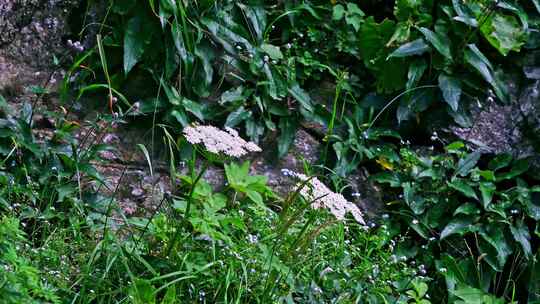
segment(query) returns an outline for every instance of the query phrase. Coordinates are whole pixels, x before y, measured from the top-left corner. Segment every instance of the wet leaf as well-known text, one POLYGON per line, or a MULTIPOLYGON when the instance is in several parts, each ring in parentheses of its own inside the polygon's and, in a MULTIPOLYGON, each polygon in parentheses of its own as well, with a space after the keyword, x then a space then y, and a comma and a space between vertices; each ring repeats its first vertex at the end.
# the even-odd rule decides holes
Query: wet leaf
POLYGON ((443 99, 449 104, 453 111, 457 111, 461 95, 461 84, 459 80, 453 77, 444 74, 440 74, 438 78, 439 86, 443 94, 443 99))
POLYGON ((387 57, 387 61, 389 58, 396 57, 406 57, 416 55, 420 55, 430 50, 430 48, 425 42, 423 39, 420 38, 405 44, 401 46, 393 52, 387 57))
POLYGON ((452 58, 451 52, 450 49, 450 40, 442 34, 438 33, 436 33, 426 28, 420 27, 419 29, 425 37, 435 48, 435 49, 445 57, 451 60, 452 58))

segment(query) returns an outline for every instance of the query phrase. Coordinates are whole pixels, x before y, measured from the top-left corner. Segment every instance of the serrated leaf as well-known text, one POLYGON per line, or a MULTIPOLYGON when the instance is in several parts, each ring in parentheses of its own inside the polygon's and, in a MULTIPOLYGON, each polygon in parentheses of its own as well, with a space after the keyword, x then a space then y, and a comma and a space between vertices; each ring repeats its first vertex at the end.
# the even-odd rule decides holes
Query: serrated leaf
POLYGON ((425 37, 435 48, 435 49, 445 57, 451 60, 452 60, 452 57, 449 45, 450 41, 448 38, 443 35, 439 33, 436 33, 426 28, 420 27, 419 29, 425 37))
POLYGON ((459 80, 453 77, 448 76, 444 74, 440 74, 438 78, 439 86, 443 94, 443 99, 449 104, 453 111, 457 111, 459 103, 461 96, 461 84, 459 80))
POLYGON ((430 48, 425 42, 422 38, 420 38, 405 44, 401 46, 393 52, 387 57, 387 61, 389 58, 396 57, 406 57, 416 55, 420 55, 430 50, 430 48))

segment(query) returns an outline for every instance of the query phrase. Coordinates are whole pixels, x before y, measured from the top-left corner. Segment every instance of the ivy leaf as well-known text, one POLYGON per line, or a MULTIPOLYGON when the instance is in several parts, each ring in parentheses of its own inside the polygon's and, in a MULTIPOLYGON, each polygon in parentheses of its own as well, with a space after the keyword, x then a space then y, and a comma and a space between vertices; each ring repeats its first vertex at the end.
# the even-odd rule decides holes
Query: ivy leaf
POLYGON ((450 40, 446 37, 440 33, 436 33, 426 28, 422 27, 419 28, 419 29, 425 37, 435 48, 435 49, 445 57, 451 60, 452 60, 452 57, 449 45, 450 40))
POLYGON ((526 256, 529 257, 532 255, 530 240, 530 236, 528 228, 524 223, 523 220, 521 220, 517 222, 515 226, 510 226, 510 230, 513 237, 521 246, 526 256))
POLYGON ((393 52, 387 57, 387 61, 389 58, 396 57, 406 57, 416 55, 420 55, 430 50, 430 48, 425 42, 422 38, 420 38, 405 44, 401 46, 393 52))
POLYGON ((449 104, 453 111, 457 111, 461 95, 461 84, 459 80, 453 77, 451 77, 441 73, 438 78, 439 86, 443 94, 444 100, 449 104))
POLYGON ((340 20, 344 17, 345 13, 345 10, 343 6, 344 5, 338 4, 333 7, 333 12, 332 19, 335 20, 340 20))
POLYGON ((445 227, 442 231, 440 237, 441 240, 453 234, 459 234, 461 235, 466 232, 469 232, 475 229, 474 226, 471 226, 472 222, 472 219, 467 217, 468 218, 457 218, 450 221, 445 227))

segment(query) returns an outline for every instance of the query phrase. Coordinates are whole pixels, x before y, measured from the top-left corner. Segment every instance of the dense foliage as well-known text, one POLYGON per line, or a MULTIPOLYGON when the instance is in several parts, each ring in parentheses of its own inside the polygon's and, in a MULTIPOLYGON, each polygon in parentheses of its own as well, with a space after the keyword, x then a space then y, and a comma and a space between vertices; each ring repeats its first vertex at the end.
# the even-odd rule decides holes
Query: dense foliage
MULTIPOLYGON (((215 303, 540 303, 539 249, 540 239, 540 180, 528 159, 518 159, 508 154, 488 155, 433 132, 450 125, 473 126, 472 108, 480 108, 486 99, 502 104, 516 103, 513 84, 526 84, 523 57, 540 46, 540 3, 536 0, 493 0, 299 1, 143 1, 89 1, 88 6, 105 7, 95 46, 77 55, 60 88, 63 105, 97 99, 100 115, 85 127, 93 130, 85 136, 75 136, 80 124, 69 120, 67 113, 46 113, 56 119, 48 134, 37 139, 29 103, 16 113, 0 98, 0 268, 0 290, 7 302, 158 303, 194 302, 215 303), (347 189, 347 177, 363 167, 383 191, 384 210, 365 226, 351 220, 339 221, 298 194, 303 185, 284 198, 272 192, 265 177, 249 175, 249 162, 241 164, 189 144, 181 130, 195 122, 237 128, 247 138, 282 157, 287 154, 298 129, 303 128, 323 142, 320 163, 305 165, 307 173, 316 174, 336 191, 347 189), (165 193, 158 207, 141 216, 126 216, 114 195, 102 193, 103 180, 94 168, 100 151, 112 148, 96 144, 102 133, 118 123, 140 123, 162 133, 170 165, 172 193, 165 193), (214 190, 202 177, 209 164, 224 167, 226 187, 214 190), (175 170, 185 161, 189 168, 187 175, 175 170)), ((80 23, 81 35, 97 25, 80 23)), ((153 160, 143 146, 150 167, 153 160)))

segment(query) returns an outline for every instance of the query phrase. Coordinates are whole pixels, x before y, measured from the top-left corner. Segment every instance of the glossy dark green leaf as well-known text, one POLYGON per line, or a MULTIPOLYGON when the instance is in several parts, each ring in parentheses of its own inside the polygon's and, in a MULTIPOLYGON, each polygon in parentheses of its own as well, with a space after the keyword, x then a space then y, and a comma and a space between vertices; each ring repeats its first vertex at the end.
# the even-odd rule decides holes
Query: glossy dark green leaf
POLYGON ((289 149, 293 142, 295 137, 297 126, 291 117, 281 117, 279 122, 279 126, 280 134, 278 140, 278 153, 279 157, 282 157, 288 153, 289 149))
POLYGON ((481 53, 475 45, 468 45, 468 49, 464 50, 464 57, 465 61, 477 70, 484 78, 490 84, 494 82, 494 81, 491 69, 492 69, 491 64, 487 58, 481 53))
POLYGON ((495 184, 494 184, 490 182, 481 182, 479 186, 482 197, 482 204, 485 210, 488 208, 493 198, 496 188, 495 184))
POLYGON ((190 112, 196 116, 199 120, 204 121, 204 117, 202 105, 189 99, 183 97, 182 102, 182 103, 186 111, 190 112))
POLYGON ((303 108, 310 112, 314 110, 312 102, 310 97, 308 93, 304 90, 296 83, 290 87, 288 89, 290 94, 301 104, 303 108))
POLYGON ((457 215, 461 214, 468 215, 473 215, 481 213, 477 206, 477 204, 471 203, 465 203, 457 208, 454 212, 453 214, 454 216, 457 215))
POLYGON ((244 108, 244 106, 242 106, 237 109, 229 114, 224 125, 229 127, 233 127, 237 125, 246 119, 250 117, 251 117, 252 113, 244 108))
POLYGON ((496 175, 496 179, 497 181, 515 178, 516 177, 524 173, 529 169, 530 165, 530 163, 528 159, 520 159, 515 162, 512 166, 511 170, 508 172, 497 174, 496 175))
POLYGON ((141 58, 144 52, 145 43, 149 41, 152 33, 147 29, 144 28, 144 20, 138 15, 136 15, 128 21, 126 31, 124 35, 124 57, 123 61, 124 65, 124 73, 128 74, 131 69, 136 65, 141 58))
POLYGON ((529 257, 533 254, 532 253, 530 241, 531 237, 529 233, 529 230, 526 224, 521 220, 518 220, 515 225, 510 226, 510 230, 513 237, 515 241, 517 241, 521 246, 526 256, 529 257))
POLYGON ((441 240, 451 235, 455 234, 459 234, 461 235, 468 232, 474 231, 474 226, 472 226, 472 218, 466 217, 464 218, 455 218, 450 221, 445 227, 442 231, 440 237, 441 240))
POLYGON ((449 104, 453 111, 457 111, 459 103, 461 96, 461 84, 459 80, 455 78, 441 73, 438 78, 439 86, 443 94, 444 100, 449 104))
POLYGON ((419 29, 427 40, 433 45, 437 51, 445 57, 451 60, 452 58, 451 52, 450 49, 450 41, 447 36, 440 33, 438 33, 434 32, 426 28, 420 27, 419 29))
POLYGON ((478 199, 478 198, 474 190, 465 180, 457 178, 447 184, 454 189, 460 192, 466 196, 470 198, 478 199))
POLYGON ((498 155, 491 160, 488 164, 488 168, 493 171, 496 171, 502 168, 506 167, 511 164, 512 158, 513 160, 512 155, 511 155, 507 153, 503 153, 498 155))
POLYGON ((425 42, 422 38, 420 38, 405 44, 401 46, 390 54, 387 58, 388 59, 394 57, 406 57, 416 55, 420 55, 430 50, 430 48, 425 42))
MULTIPOLYGON (((491 265, 496 271, 501 270, 504 266, 508 257, 513 251, 511 246, 507 241, 505 236, 503 232, 502 226, 494 225, 490 225, 485 228, 479 231, 480 236, 491 246, 495 249, 496 253, 496 257, 497 265, 491 265)), ((489 253, 489 251, 485 253, 489 253)))
POLYGON ((427 67, 427 62, 423 59, 417 59, 413 61, 409 67, 408 74, 408 80, 406 86, 407 89, 410 89, 416 86, 422 77, 427 67))
POLYGON ((465 176, 469 174, 471 170, 475 167, 479 160, 481 156, 481 152, 474 152, 469 154, 464 158, 460 159, 458 162, 456 171, 453 176, 465 176))

